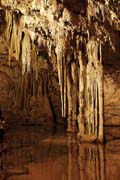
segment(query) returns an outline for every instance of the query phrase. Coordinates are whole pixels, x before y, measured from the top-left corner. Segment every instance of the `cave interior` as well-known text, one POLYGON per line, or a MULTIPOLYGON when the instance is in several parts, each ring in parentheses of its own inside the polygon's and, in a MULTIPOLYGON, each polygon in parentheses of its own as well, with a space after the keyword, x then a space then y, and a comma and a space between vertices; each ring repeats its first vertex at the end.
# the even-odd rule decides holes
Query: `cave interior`
POLYGON ((17 0, 1 0, 0 3, 0 105, 7 125, 37 125, 41 127, 50 128, 56 126, 61 126, 66 127, 66 132, 76 132, 79 140, 91 142, 97 141, 104 142, 104 126, 120 126, 120 44, 120 2, 116 0, 55 0, 28 0, 23 1, 17 0))

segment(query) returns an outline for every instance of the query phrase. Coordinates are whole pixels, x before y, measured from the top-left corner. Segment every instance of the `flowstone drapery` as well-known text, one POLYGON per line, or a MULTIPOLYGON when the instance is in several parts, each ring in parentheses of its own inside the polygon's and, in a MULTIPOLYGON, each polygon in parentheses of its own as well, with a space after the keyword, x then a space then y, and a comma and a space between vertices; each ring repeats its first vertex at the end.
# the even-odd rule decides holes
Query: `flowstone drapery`
POLYGON ((103 140, 103 69, 101 57, 101 45, 100 41, 99 43, 95 41, 89 41, 87 45, 87 54, 88 62, 85 66, 83 64, 81 56, 80 57, 80 63, 79 92, 79 110, 78 121, 79 131, 78 136, 80 136, 82 140, 89 141, 97 141, 95 140, 102 142, 103 140))
POLYGON ((68 119, 68 127, 67 131, 70 132, 74 132, 79 131, 78 134, 78 138, 82 141, 86 141, 91 142, 96 141, 103 142, 103 70, 101 52, 101 42, 98 42, 94 40, 90 40, 86 45, 86 58, 84 53, 80 50, 78 51, 77 58, 78 64, 74 62, 70 62, 72 63, 68 66, 67 83, 67 95, 68 113, 67 111, 68 119), (78 125, 78 130, 77 127, 77 123, 78 125))

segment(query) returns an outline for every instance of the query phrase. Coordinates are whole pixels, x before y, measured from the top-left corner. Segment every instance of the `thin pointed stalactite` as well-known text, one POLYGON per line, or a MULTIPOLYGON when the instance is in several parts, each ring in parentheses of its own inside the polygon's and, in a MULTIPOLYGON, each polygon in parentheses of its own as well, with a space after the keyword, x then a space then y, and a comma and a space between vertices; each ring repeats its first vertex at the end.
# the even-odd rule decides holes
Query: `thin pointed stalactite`
POLYGON ((79 131, 78 136, 80 136, 84 134, 85 130, 85 114, 84 116, 85 108, 85 95, 84 97, 85 89, 85 68, 83 64, 82 54, 83 53, 79 52, 79 57, 78 55, 79 61, 79 68, 80 66, 79 71, 79 94, 78 92, 79 96, 79 108, 78 123, 79 131))
POLYGON ((64 74, 64 70, 65 58, 65 39, 64 24, 61 23, 63 22, 61 22, 58 29, 59 31, 58 30, 57 42, 56 51, 57 61, 57 65, 58 75, 60 88, 61 96, 62 112, 62 116, 65 117, 64 106, 64 99, 65 101, 64 96, 64 76, 65 78, 64 74))
POLYGON ((63 111, 63 117, 67 117, 67 73, 66 62, 64 58, 64 66, 63 64, 64 70, 64 80, 63 78, 64 87, 63 92, 64 90, 64 96, 63 99, 64 97, 63 111))
POLYGON ((77 110, 76 112, 77 108, 77 66, 76 68, 77 64, 76 66, 76 60, 71 64, 72 78, 73 83, 72 90, 72 103, 73 101, 72 106, 73 107, 72 110, 73 108, 72 113, 72 120, 73 122, 72 123, 74 131, 77 131, 77 110))
POLYGON ((67 120, 68 124, 67 131, 69 132, 73 132, 72 123, 72 101, 71 86, 71 75, 69 71, 71 67, 70 68, 70 64, 67 69, 67 98, 68 106, 68 110, 67 117, 68 115, 67 120))

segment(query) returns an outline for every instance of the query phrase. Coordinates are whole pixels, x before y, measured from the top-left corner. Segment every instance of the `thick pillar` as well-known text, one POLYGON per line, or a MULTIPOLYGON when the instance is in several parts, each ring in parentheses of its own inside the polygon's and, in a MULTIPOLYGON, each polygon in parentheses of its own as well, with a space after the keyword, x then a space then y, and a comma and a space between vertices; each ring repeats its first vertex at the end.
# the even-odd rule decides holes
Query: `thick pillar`
POLYGON ((79 88, 79 110, 78 121, 79 129, 78 138, 82 141, 93 142, 100 141, 98 142, 103 142, 103 68, 101 58, 101 46, 100 42, 93 41, 89 41, 87 45, 87 54, 88 62, 86 68, 86 72, 85 69, 83 61, 85 61, 79 56, 80 69, 79 88))

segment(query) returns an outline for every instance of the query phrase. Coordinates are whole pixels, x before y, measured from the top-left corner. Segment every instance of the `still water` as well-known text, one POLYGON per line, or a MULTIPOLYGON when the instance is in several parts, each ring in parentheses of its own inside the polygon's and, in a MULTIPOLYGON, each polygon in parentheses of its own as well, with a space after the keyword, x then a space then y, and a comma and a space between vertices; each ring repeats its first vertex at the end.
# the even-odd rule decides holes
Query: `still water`
POLYGON ((106 131, 107 142, 105 145, 97 144, 81 144, 76 140, 76 136, 72 134, 68 134, 64 132, 58 131, 57 132, 53 131, 49 132, 46 130, 39 130, 42 128, 36 127, 15 127, 17 128, 12 128, 6 132, 5 141, 1 144, 0 155, 0 180, 120 180, 120 139, 119 141, 120 133, 120 129, 112 129, 108 128, 106 131), (115 136, 118 139, 113 140, 115 136))

